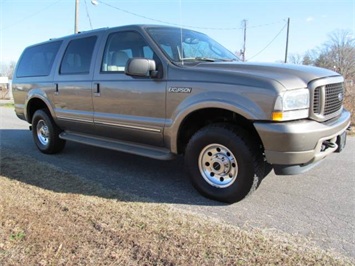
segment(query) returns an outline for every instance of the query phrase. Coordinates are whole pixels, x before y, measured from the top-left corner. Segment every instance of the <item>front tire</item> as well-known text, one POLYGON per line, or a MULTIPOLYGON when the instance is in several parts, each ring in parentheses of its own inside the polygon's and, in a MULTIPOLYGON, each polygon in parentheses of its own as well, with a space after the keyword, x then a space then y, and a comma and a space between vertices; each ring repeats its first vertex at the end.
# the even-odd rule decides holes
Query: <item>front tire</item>
POLYGON ((65 140, 59 139, 59 135, 61 131, 58 126, 54 123, 53 119, 48 115, 46 111, 42 110, 38 110, 33 114, 32 125, 32 133, 34 141, 38 149, 43 153, 48 154, 52 154, 60 152, 64 148, 65 144, 65 140))
POLYGON ((203 195, 209 198, 220 201, 229 203, 233 203, 241 200, 256 189, 259 185, 264 175, 265 164, 260 146, 256 142, 251 140, 243 129, 238 128, 228 124, 213 124, 199 130, 190 140, 186 148, 185 161, 193 186, 203 195))

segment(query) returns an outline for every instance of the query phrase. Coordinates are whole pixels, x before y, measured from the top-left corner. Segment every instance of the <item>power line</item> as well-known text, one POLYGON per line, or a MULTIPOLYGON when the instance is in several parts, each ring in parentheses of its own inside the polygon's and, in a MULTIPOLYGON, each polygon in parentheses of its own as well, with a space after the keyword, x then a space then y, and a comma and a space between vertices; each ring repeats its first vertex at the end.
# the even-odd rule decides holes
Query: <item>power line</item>
POLYGON ((88 9, 88 8, 86 0, 84 0, 85 6, 87 17, 88 18, 91 29, 92 31, 93 28, 90 16, 88 9))
MULTIPOLYGON (((103 1, 97 1, 97 2, 109 7, 120 11, 124 13, 128 14, 141 18, 160 23, 173 26, 190 28, 208 30, 223 30, 227 31, 232 30, 240 30, 245 28, 243 27, 203 27, 180 24, 157 19, 149 17, 118 7, 110 4, 103 1)), ((248 27, 249 28, 255 28, 268 26, 281 23, 282 22, 281 20, 276 22, 266 24, 262 24, 248 27)))
POLYGON ((239 28, 214 28, 200 27, 196 27, 187 25, 183 25, 176 23, 174 23, 157 19, 156 19, 142 15, 132 12, 104 2, 103 1, 99 1, 99 3, 120 11, 124 13, 132 15, 138 17, 143 18, 148 20, 165 24, 174 26, 183 27, 195 28, 202 29, 211 29, 222 30, 241 29, 239 28))
POLYGON ((56 4, 61 1, 63 0, 59 0, 55 2, 53 2, 53 3, 38 11, 30 15, 25 17, 25 18, 19 20, 8 26, 2 28, 1 30, 4 30, 12 27, 32 17, 33 17, 38 14, 48 9, 56 4))
POLYGON ((284 23, 284 20, 280 20, 275 22, 265 24, 261 24, 253 26, 246 27, 248 28, 246 29, 256 28, 269 26, 282 23, 283 21, 284 23))
POLYGON ((250 60, 254 58, 260 54, 270 46, 274 41, 281 33, 285 28, 287 24, 286 22, 282 28, 270 42, 261 50, 256 54, 253 56, 247 59, 250 60))
MULTIPOLYGON (((246 34, 246 29, 247 29, 270 26, 276 24, 280 24, 278 23, 284 22, 284 20, 271 23, 255 25, 256 26, 247 26, 246 21, 245 22, 242 27, 232 27, 226 28, 202 27, 187 25, 175 23, 170 22, 152 18, 144 15, 138 14, 128 10, 115 6, 112 5, 102 1, 96 1, 98 2, 109 7, 120 11, 124 13, 129 14, 134 16, 161 23, 174 26, 181 27, 200 29, 209 30, 244 30, 244 39, 246 34)), ((249 60, 257 56, 269 47, 273 42, 281 33, 286 26, 288 24, 285 24, 275 37, 259 52, 250 58, 247 60, 249 60)), ((245 45, 243 48, 243 52, 244 56, 243 57, 245 61, 245 49, 245 45)), ((245 38, 244 40, 244 46, 245 44, 245 38)))

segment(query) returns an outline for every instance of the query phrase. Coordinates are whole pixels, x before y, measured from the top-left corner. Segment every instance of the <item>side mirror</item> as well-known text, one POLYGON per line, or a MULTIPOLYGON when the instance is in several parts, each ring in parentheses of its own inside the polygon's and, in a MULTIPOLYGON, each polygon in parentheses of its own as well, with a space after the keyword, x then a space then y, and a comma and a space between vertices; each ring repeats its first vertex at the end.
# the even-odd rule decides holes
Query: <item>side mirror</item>
POLYGON ((154 78, 158 76, 157 75, 156 64, 154 60, 143 58, 131 58, 126 62, 125 73, 126 75, 135 76, 146 77, 150 77, 154 78))

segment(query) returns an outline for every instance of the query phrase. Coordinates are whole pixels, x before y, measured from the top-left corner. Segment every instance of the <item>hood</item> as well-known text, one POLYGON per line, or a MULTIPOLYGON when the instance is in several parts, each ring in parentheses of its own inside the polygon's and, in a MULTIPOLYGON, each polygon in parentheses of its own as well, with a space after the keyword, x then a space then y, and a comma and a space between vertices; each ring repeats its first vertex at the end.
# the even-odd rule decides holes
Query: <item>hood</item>
POLYGON ((246 63, 224 62, 204 62, 194 66, 197 68, 203 68, 218 71, 226 71, 230 73, 234 73, 239 76, 253 78, 273 80, 279 83, 284 87, 288 89, 303 88, 308 86, 309 82, 327 77, 341 76, 337 73, 326 69, 316 67, 300 65, 290 64, 262 63, 246 63))

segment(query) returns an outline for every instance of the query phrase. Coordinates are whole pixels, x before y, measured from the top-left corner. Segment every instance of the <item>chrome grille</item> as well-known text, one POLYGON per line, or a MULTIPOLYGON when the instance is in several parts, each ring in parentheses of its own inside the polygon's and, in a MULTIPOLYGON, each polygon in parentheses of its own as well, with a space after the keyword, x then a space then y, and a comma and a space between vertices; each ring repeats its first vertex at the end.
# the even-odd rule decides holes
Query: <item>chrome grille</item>
POLYGON ((320 107, 321 107, 320 102, 320 87, 317 87, 314 91, 313 107, 313 111, 315 114, 319 114, 321 110, 320 107))
POLYGON ((344 93, 343 83, 334 83, 316 87, 313 91, 313 104, 312 108, 314 116, 320 121, 324 121, 332 118, 336 116, 341 113, 343 103, 344 93))
POLYGON ((324 115, 326 116, 336 112, 341 109, 343 103, 344 93, 343 87, 342 84, 330 84, 325 86, 325 95, 326 93, 325 102, 324 115))

